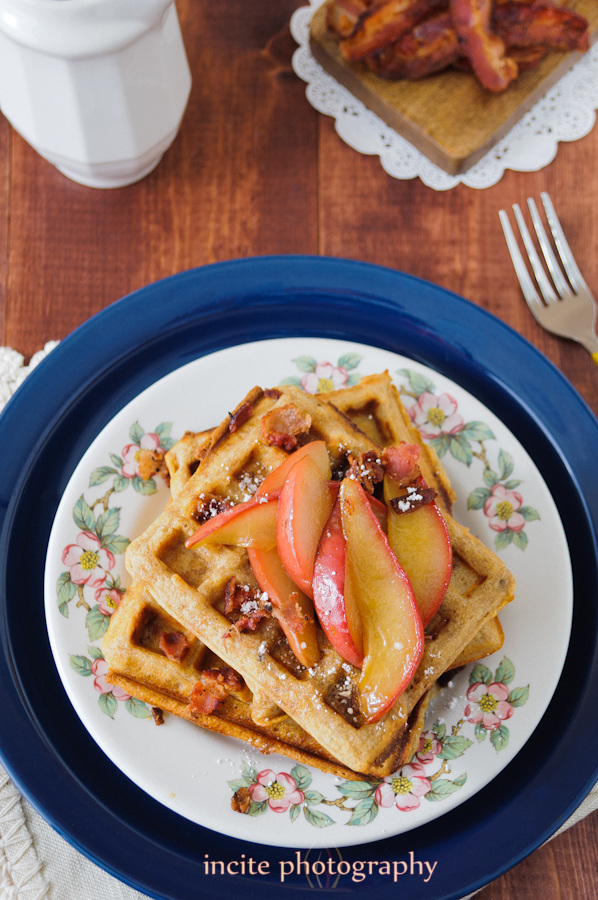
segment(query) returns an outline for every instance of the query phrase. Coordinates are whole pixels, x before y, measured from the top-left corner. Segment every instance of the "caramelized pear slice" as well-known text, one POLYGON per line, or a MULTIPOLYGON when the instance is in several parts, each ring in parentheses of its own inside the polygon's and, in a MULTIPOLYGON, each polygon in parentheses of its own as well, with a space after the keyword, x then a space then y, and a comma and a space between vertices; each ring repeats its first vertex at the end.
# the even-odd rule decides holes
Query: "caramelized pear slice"
POLYGON ((361 707, 367 722, 375 722, 389 710, 411 681, 423 654, 424 638, 422 621, 408 577, 399 564, 361 486, 351 479, 345 479, 340 487, 341 518, 346 540, 346 561, 345 594, 351 593, 359 610, 363 631, 364 658, 359 686, 361 707))
POLYGON ((315 559, 322 532, 331 511, 334 501, 334 495, 329 486, 329 480, 310 456, 304 456, 289 470, 280 493, 277 527, 277 546, 280 558, 287 572, 299 589, 312 598, 312 582, 315 559))
POLYGON ((320 657, 312 600, 298 589, 285 570, 281 562, 276 548, 265 550, 249 547, 248 552, 250 565, 261 590, 267 593, 273 606, 273 613, 279 622, 294 654, 299 661, 308 668, 314 665, 320 657))
POLYGON ((437 504, 433 500, 418 506, 425 484, 421 477, 407 488, 400 486, 392 479, 385 475, 384 484, 384 494, 388 507, 388 539, 398 561, 409 577, 423 621, 424 626, 433 618, 444 598, 452 574, 452 548, 446 524, 437 504), (399 509, 404 508, 405 512, 397 512, 392 503, 393 498, 399 509))
POLYGON ((356 604, 354 594, 345 592, 345 566, 346 540, 342 529, 340 500, 337 499, 322 534, 315 561, 313 579, 313 591, 314 607, 322 628, 331 644, 342 658, 356 667, 361 667, 363 660, 363 640, 360 614, 356 604))
POLYGON ((276 533, 278 513, 279 491, 270 494, 250 499, 227 509, 204 522, 184 544, 188 548, 201 543, 234 545, 244 547, 258 547, 262 549, 270 549, 276 545, 276 533))

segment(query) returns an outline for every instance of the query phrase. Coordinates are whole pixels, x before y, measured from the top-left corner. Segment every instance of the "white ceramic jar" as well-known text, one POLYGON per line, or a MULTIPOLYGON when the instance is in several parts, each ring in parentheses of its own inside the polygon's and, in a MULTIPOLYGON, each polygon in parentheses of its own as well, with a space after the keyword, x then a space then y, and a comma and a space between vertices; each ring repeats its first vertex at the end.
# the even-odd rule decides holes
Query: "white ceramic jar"
POLYGON ((157 164, 177 134, 189 96, 191 77, 174 0, 0 0, 0 110, 29 144, 71 180, 97 188, 112 188, 134 183, 149 173, 157 164))

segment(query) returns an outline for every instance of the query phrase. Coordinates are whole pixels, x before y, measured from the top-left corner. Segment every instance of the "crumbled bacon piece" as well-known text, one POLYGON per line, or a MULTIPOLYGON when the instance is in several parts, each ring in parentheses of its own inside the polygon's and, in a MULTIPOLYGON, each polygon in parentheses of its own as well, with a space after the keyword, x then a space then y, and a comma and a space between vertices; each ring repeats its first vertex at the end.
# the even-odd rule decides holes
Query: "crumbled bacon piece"
POLYGON ((271 616, 272 606, 268 598, 258 590, 252 589, 247 586, 238 585, 234 576, 229 579, 225 589, 224 606, 224 614, 234 625, 238 632, 255 631, 262 620, 271 616))
POLYGON ((264 415, 261 425, 262 440, 267 444, 279 447, 288 452, 294 451, 298 444, 298 436, 307 433, 311 426, 311 417, 292 403, 281 407, 276 407, 264 415))
POLYGON ((137 462, 139 477, 143 480, 148 480, 155 476, 159 475, 166 480, 170 477, 166 465, 163 451, 144 448, 137 453, 137 462))
POLYGON ((367 451, 354 458, 350 453, 348 457, 350 467, 347 476, 359 482, 366 491, 371 494, 374 492, 374 487, 383 480, 384 474, 384 468, 381 460, 375 451, 367 451))
POLYGON ((189 644, 184 634, 180 632, 164 632, 161 633, 159 640, 159 649, 171 660, 181 662, 186 655, 189 649, 189 644))
POLYGON ((151 707, 151 713, 154 721, 157 726, 164 724, 164 719, 163 712, 160 708, 156 707, 151 707))
POLYGON ((424 484, 417 483, 407 487, 406 491, 402 494, 396 497, 391 499, 390 504, 394 511, 399 514, 404 514, 409 513, 433 501, 436 496, 436 490, 429 488, 424 484))
POLYGON ((229 414, 230 418, 229 425, 229 432, 233 433, 250 418, 253 412, 254 406, 252 401, 248 400, 243 403, 231 414, 229 414))
POLYGON ((202 494, 197 501, 195 519, 201 524, 219 514, 234 505, 229 501, 223 498, 212 495, 202 494))
POLYGON ((266 388, 263 393, 265 397, 276 400, 279 399, 282 393, 278 388, 266 388))
POLYGON ((305 629, 306 623, 314 621, 310 617, 305 614, 299 602, 299 593, 293 590, 289 595, 283 594, 278 606, 272 608, 272 613, 273 617, 288 625, 292 631, 302 634, 305 629))
POLYGON ((247 814, 251 805, 251 796, 247 787, 241 787, 234 793, 231 802, 231 809, 236 812, 243 814, 247 814))
POLYGON ((189 711, 193 714, 209 715, 221 706, 231 692, 238 692, 243 688, 244 682, 236 671, 229 667, 207 669, 202 671, 198 680, 193 687, 188 705, 189 711))
POLYGON ((385 473, 395 481, 402 485, 410 483, 419 475, 419 461, 421 457, 421 449, 418 445, 401 442, 399 445, 386 447, 382 452, 382 461, 385 468, 385 473))

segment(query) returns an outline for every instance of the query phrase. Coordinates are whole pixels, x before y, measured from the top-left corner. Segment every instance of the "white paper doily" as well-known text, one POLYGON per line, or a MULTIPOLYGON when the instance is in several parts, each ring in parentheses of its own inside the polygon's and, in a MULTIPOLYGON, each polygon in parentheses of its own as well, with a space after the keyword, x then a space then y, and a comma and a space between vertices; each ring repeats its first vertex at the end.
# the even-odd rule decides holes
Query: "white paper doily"
POLYGON ((427 186, 437 190, 448 190, 461 183, 473 188, 482 189, 496 184, 507 169, 518 171, 539 171, 554 159, 560 141, 575 141, 589 133, 595 124, 595 111, 598 107, 598 43, 559 81, 501 141, 467 172, 452 176, 438 167, 388 126, 322 68, 312 55, 309 45, 309 25, 314 12, 324 0, 311 0, 310 5, 296 10, 291 20, 291 33, 300 46, 293 55, 293 67, 296 74, 307 83, 306 96, 311 105, 320 112, 335 118, 337 133, 347 144, 360 153, 379 156, 382 167, 393 177, 403 180, 419 177, 427 186))

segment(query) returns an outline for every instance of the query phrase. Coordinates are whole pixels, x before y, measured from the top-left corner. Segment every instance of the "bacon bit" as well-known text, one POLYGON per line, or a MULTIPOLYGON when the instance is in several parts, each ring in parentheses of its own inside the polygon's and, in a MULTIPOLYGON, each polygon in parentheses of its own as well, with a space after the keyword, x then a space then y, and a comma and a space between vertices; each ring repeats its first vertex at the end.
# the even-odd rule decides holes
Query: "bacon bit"
POLYGON ((196 508, 195 518, 198 523, 202 524, 211 518, 232 507, 234 504, 227 500, 210 494, 204 494, 198 498, 196 508))
POLYGON ((375 485, 381 482, 384 476, 384 469, 381 459, 375 451, 367 451, 355 457, 348 453, 348 460, 350 465, 347 476, 359 482, 368 493, 373 494, 375 485))
POLYGON ((157 450, 141 449, 137 456, 137 461, 139 476, 142 480, 148 480, 156 475, 160 475, 165 479, 170 477, 166 465, 163 451, 157 450))
POLYGON ((421 483, 416 483, 408 486, 405 493, 391 499, 390 504, 393 510, 399 514, 407 514, 428 504, 434 501, 436 494, 435 490, 426 486, 421 483))
POLYGON ((255 631, 262 620, 270 617, 272 610, 272 605, 267 596, 259 591, 245 586, 237 585, 234 575, 228 581, 225 589, 224 604, 224 614, 239 632, 255 631))
POLYGON ((397 446, 392 446, 384 448, 382 452, 382 461, 385 468, 385 473, 400 485, 410 484, 419 474, 419 461, 421 457, 421 448, 417 445, 402 442, 397 446))
POLYGON ((169 659, 180 663, 186 655, 189 649, 189 645, 187 639, 183 633, 179 632, 162 632, 159 639, 159 648, 169 659))
POLYGON ((228 428, 231 433, 237 431, 252 415, 254 408, 253 402, 248 400, 241 404, 233 413, 229 413, 230 419, 228 428))
POLYGON ((204 670, 200 673, 200 677, 193 687, 188 705, 188 709, 191 714, 209 715, 222 705, 230 693, 239 691, 244 687, 244 682, 235 670, 229 667, 213 668, 204 670))
POLYGON ((231 809, 235 812, 243 814, 247 814, 251 805, 251 796, 247 787, 240 787, 233 795, 231 802, 231 809))
POLYGON ((291 592, 288 596, 284 595, 280 604, 272 609, 272 616, 278 620, 283 621, 289 626, 291 630, 301 635, 305 629, 306 623, 315 621, 310 617, 305 615, 299 602, 299 596, 298 592, 291 592))
POLYGON ((307 433, 311 426, 311 417, 293 404, 288 404, 282 407, 277 407, 266 413, 262 419, 261 428, 262 439, 267 444, 279 447, 289 452, 297 448, 299 435, 307 433))
POLYGON ((279 399, 283 392, 277 388, 268 388, 263 391, 265 397, 276 400, 279 399))
POLYGON ((151 707, 151 713, 154 721, 157 726, 164 724, 164 719, 163 712, 160 708, 156 707, 151 707))

